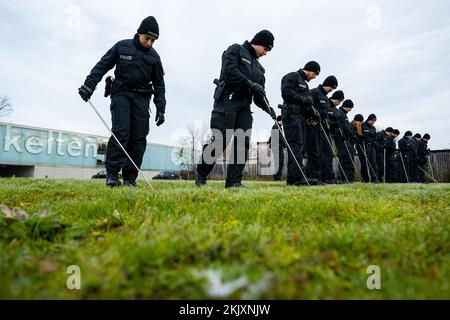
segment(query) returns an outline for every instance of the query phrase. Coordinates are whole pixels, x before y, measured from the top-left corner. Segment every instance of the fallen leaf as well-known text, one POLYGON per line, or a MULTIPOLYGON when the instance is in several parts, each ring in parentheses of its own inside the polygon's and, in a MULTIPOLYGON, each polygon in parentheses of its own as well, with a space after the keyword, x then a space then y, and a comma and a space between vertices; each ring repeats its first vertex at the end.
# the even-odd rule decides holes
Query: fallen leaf
POLYGON ((57 271, 58 269, 58 263, 54 261, 46 260, 41 260, 39 263, 40 267, 42 272, 47 273, 52 273, 57 271))

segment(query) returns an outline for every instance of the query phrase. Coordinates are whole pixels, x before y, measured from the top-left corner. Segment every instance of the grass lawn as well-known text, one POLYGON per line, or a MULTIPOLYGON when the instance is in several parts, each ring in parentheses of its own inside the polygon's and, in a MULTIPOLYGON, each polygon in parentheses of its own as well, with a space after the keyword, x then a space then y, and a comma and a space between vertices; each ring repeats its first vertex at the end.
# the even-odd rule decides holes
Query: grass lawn
POLYGON ((158 193, 152 192, 142 186, 137 189, 107 189, 101 181, 0 179, 0 266, 0 299, 7 299, 310 299, 450 299, 450 185, 442 184, 416 185, 367 185, 304 187, 286 187, 283 183, 261 182, 247 182, 248 190, 224 190, 224 182, 210 182, 208 187, 197 190, 192 182, 153 182, 158 193), (66 284, 68 277, 67 268, 72 265, 80 266, 81 290, 69 290, 66 284), (381 273, 381 290, 369 290, 367 267, 378 265, 381 273), (9 217, 27 213, 22 219, 9 217))

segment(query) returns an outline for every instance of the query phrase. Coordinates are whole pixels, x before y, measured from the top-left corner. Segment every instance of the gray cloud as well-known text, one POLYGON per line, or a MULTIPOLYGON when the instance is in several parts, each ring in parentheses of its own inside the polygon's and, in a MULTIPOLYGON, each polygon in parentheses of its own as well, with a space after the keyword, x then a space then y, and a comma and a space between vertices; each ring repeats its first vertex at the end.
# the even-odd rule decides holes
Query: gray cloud
MULTIPOLYGON (((191 122, 208 123, 212 105, 213 79, 219 75, 221 54, 230 44, 250 39, 259 29, 268 28, 276 37, 274 50, 261 60, 266 70, 268 96, 273 106, 281 102, 280 82, 283 75, 300 67, 307 61, 313 59, 321 62, 323 73, 309 85, 315 88, 329 73, 337 76, 342 90, 357 104, 354 113, 377 113, 379 128, 394 126, 403 131, 431 132, 430 146, 434 148, 450 148, 450 142, 446 130, 450 116, 450 108, 445 108, 450 96, 446 87, 450 79, 450 23, 448 19, 450 6, 446 1, 338 1, 278 1, 269 3, 258 1, 130 1, 126 7, 123 2, 105 1, 49 1, 18 1, 0 3, 1 32, 2 36, 0 67, 0 94, 9 94, 16 110, 5 120, 24 124, 106 135, 107 133, 89 106, 81 101, 76 90, 98 59, 118 40, 131 37, 144 17, 151 14, 158 18, 162 35, 155 46, 162 57, 166 73, 167 95, 167 125, 160 128, 152 127, 149 141, 170 144, 176 143, 171 134, 191 122)), ((265 113, 253 106, 255 131, 271 128, 271 122, 265 113)), ((100 85, 93 99, 105 118, 109 119, 109 102, 102 97, 103 89, 100 85)), ((264 133, 259 133, 256 138, 264 140, 264 133)))

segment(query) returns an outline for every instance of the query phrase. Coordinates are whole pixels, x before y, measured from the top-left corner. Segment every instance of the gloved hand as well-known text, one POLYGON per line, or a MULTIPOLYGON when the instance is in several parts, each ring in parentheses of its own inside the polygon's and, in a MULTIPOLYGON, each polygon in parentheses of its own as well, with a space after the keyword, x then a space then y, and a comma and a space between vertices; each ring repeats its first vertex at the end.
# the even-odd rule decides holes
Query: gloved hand
POLYGON ((160 111, 157 111, 155 118, 156 125, 159 127, 160 126, 165 122, 165 113, 160 111))
POLYGON ((91 97, 94 91, 90 88, 87 86, 83 84, 78 90, 79 94, 84 101, 87 102, 91 97))
POLYGON ((303 97, 303 106, 308 107, 313 105, 314 103, 314 102, 311 96, 307 96, 303 97))
POLYGON ((265 90, 263 86, 259 84, 249 80, 249 86, 252 93, 257 94, 264 97, 266 96, 266 94, 265 90))

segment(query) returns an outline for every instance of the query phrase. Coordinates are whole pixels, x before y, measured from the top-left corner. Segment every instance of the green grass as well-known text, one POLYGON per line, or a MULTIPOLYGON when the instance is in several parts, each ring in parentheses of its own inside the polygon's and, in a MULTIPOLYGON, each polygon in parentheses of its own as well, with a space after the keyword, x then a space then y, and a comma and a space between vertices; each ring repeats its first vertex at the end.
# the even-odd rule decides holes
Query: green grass
POLYGON ((287 187, 280 183, 248 182, 247 190, 225 190, 222 182, 210 182, 208 188, 196 189, 191 182, 154 182, 157 194, 144 188, 107 190, 101 181, 0 179, 0 204, 24 210, 30 217, 25 221, 0 218, 0 299, 196 299, 450 299, 450 185, 441 184, 419 185, 365 185, 310 187, 287 187), (381 267, 381 290, 367 290, 367 268, 370 264, 381 267), (68 290, 66 268, 77 264, 81 269, 81 290, 68 290), (215 293, 205 275, 208 271, 219 274, 224 286, 240 283, 221 295, 215 293))

